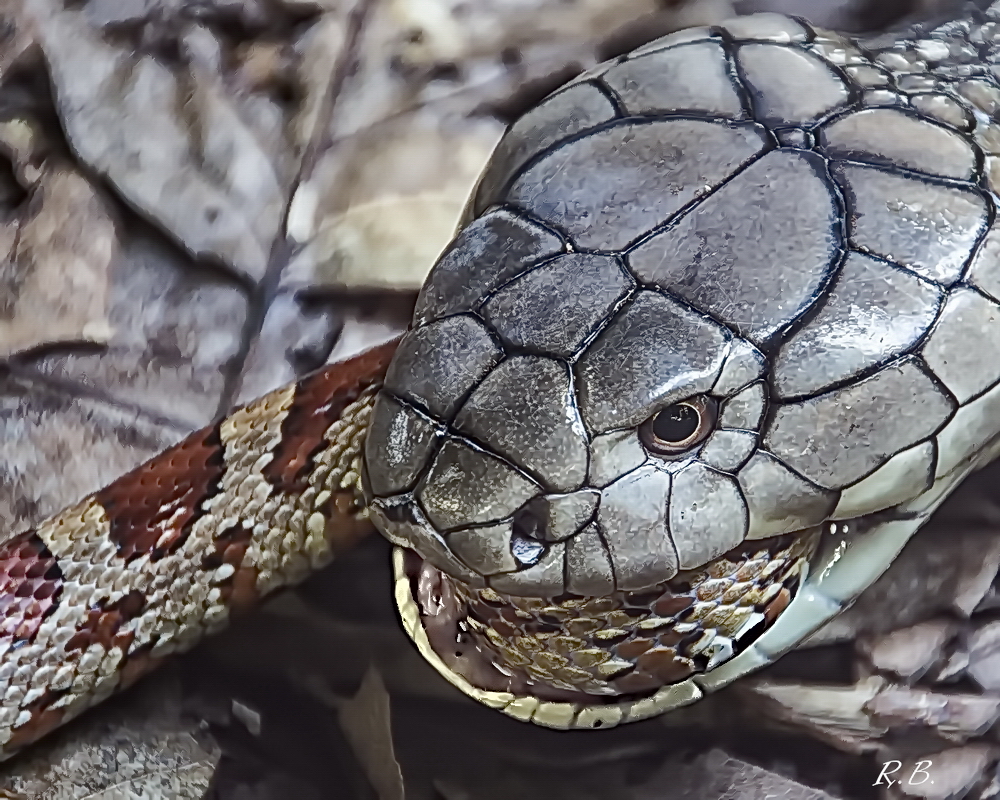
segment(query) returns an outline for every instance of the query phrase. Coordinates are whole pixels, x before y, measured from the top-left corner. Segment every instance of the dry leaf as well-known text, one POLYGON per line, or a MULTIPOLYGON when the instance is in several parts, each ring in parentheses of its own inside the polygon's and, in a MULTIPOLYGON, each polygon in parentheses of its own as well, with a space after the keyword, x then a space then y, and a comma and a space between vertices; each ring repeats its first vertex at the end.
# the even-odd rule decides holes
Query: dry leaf
POLYGON ((369 667, 358 691, 352 699, 342 704, 339 713, 341 727, 351 744, 356 757, 362 765, 380 800, 404 800, 405 796, 402 773, 394 754, 389 696, 378 672, 374 667, 369 667))
POLYGON ((126 201, 158 221, 194 255, 211 254, 252 280, 261 278, 265 270, 271 245, 279 227, 283 202, 282 179, 272 157, 231 101, 217 73, 221 57, 218 43, 206 28, 190 27, 180 42, 186 65, 176 75, 154 57, 109 43, 90 27, 84 13, 55 0, 24 0, 50 68, 58 110, 73 150, 88 166, 107 177, 126 201))

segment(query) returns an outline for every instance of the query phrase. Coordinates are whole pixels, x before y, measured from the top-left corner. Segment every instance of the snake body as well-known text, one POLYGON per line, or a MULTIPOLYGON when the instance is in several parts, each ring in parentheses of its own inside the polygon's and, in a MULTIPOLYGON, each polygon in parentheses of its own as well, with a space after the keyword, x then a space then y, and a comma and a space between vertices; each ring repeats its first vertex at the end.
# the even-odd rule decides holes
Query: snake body
POLYGON ((277 390, 183 441, 95 494, 0 545, 0 756, 7 757, 216 628, 264 595, 307 575, 376 524, 397 546, 396 592, 404 626, 431 663, 464 692, 513 716, 553 727, 599 727, 646 717, 689 702, 778 656, 852 601, 875 578, 964 474, 996 456, 1000 417, 1000 238, 995 181, 1000 179, 1000 87, 993 75, 1000 9, 971 7, 955 21, 862 42, 768 13, 674 34, 582 75, 513 125, 488 166, 457 237, 430 274, 407 336, 277 390))
POLYGON ((140 677, 170 653, 186 650, 237 613, 278 588, 299 581, 371 529, 357 483, 360 454, 375 389, 382 381, 395 341, 277 390, 189 437, 87 498, 0 545, 0 752, 4 758, 140 677))

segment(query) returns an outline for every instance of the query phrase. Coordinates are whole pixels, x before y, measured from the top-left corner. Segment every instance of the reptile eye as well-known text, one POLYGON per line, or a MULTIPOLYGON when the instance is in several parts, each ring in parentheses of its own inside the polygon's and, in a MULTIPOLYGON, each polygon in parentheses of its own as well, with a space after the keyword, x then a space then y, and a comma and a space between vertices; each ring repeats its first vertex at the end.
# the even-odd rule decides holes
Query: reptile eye
POLYGON ((670 456, 685 452, 703 441, 714 428, 717 414, 717 404, 712 398, 697 396, 674 404, 661 410, 644 422, 640 428, 640 438, 647 449, 656 454, 670 456))

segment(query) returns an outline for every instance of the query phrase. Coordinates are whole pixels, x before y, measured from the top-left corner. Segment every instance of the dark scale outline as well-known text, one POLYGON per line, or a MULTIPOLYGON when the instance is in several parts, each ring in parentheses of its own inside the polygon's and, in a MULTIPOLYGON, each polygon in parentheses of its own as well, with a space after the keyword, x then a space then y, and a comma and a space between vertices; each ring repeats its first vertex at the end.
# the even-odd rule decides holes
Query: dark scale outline
POLYGON ((737 428, 719 426, 715 428, 698 450, 695 456, 696 460, 713 469, 735 477, 743 467, 753 456, 755 452, 759 449, 760 435, 758 431, 749 430, 737 428), (753 439, 754 443, 750 448, 747 453, 731 471, 724 470, 718 466, 710 463, 702 459, 702 452, 708 444, 718 433, 723 431, 732 433, 745 434, 753 439))
POLYGON ((770 383, 768 370, 759 377, 751 381, 734 394, 723 399, 719 411, 720 420, 727 404, 740 394, 759 383, 762 385, 763 397, 763 408, 756 428, 737 428, 730 426, 725 426, 729 429, 749 431, 757 435, 759 441, 763 438, 762 433, 770 421, 770 411, 778 404, 772 401, 773 389, 770 383))
MULTIPOLYGON (((994 198, 991 192, 982 189, 978 184, 933 176, 898 167, 888 168, 876 164, 839 158, 830 160, 831 174, 835 165, 842 164, 876 171, 892 176, 918 181, 929 185, 958 190, 964 193, 974 195, 984 201, 986 219, 979 227, 975 241, 970 248, 970 253, 955 279, 950 282, 930 279, 947 289, 959 282, 964 275, 990 228, 990 221, 996 210, 994 198)), ((871 252, 866 247, 857 244, 848 236, 848 245, 851 249, 885 259, 883 255, 871 252)), ((841 186, 841 181, 834 179, 844 192, 849 215, 853 215, 854 200, 845 186, 841 186)), ((894 261, 893 263, 916 272, 913 268, 894 261)))
MULTIPOLYGON (((746 542, 750 527, 751 519, 749 504, 743 489, 738 480, 738 470, 731 473, 712 466, 695 458, 691 463, 671 474, 670 493, 670 499, 673 500, 676 475, 695 464, 699 465, 705 469, 728 478, 735 488, 743 506, 743 530, 740 542, 746 542)), ((669 510, 668 506, 665 527, 676 551, 677 547, 673 539, 673 529, 670 523, 669 510)), ((744 463, 750 459, 758 448, 754 448, 744 463)), ((678 553, 678 571, 686 571, 680 567, 678 553)), ((694 567, 689 569, 699 569, 699 567, 694 567)))
POLYGON ((908 106, 867 106, 829 120, 817 128, 817 140, 816 149, 833 161, 861 164, 897 171, 908 176, 918 176, 934 180, 954 181, 981 188, 984 178, 985 156, 982 150, 968 133, 940 122, 936 119, 920 113, 908 106), (882 160, 875 154, 852 151, 842 154, 830 152, 830 143, 825 141, 827 131, 830 126, 850 117, 869 111, 886 111, 895 112, 923 124, 938 128, 953 136, 958 137, 968 147, 972 155, 972 165, 971 176, 967 178, 956 178, 924 172, 912 167, 907 167, 888 160, 882 160))
MULTIPOLYGON (((926 487, 921 493, 928 490, 932 486, 935 481, 935 476, 937 465, 939 458, 939 450, 936 439, 941 430, 920 440, 907 447, 890 457, 890 460, 901 453, 929 443, 932 445, 932 451, 929 472, 929 480, 926 487)), ((888 460, 870 473, 844 486, 837 490, 828 490, 842 493, 848 489, 853 487, 868 479, 872 474, 883 466, 888 460)), ((884 511, 872 512, 871 516, 867 514, 857 518, 850 518, 836 521, 839 523, 850 521, 850 519, 860 519, 884 513, 884 511)), ((895 506, 889 506, 885 511, 897 507, 895 506)))
MULTIPOLYGON (((955 284, 948 290, 939 310, 939 314, 920 342, 912 348, 912 353, 924 363, 922 352, 916 352, 922 348, 940 322, 940 312, 954 290, 960 288, 966 289, 975 293, 997 308, 998 314, 1000 314, 1000 303, 974 285, 963 281, 955 284)), ((996 380, 985 389, 973 395, 963 403, 959 403, 959 408, 966 406, 985 395, 1000 383, 1000 375, 996 380)), ((944 381, 937 377, 929 365, 924 365, 944 387, 944 381)))
MULTIPOLYGON (((589 473, 591 436, 585 425, 578 403, 576 393, 576 378, 573 366, 566 359, 550 355, 531 353, 508 353, 506 357, 491 369, 480 385, 504 363, 510 362, 513 358, 539 359, 559 364, 563 368, 568 379, 567 394, 570 399, 570 405, 577 415, 584 433, 583 441, 586 448, 586 465, 582 484, 577 488, 584 488, 589 473)), ((546 494, 562 494, 566 493, 546 487, 548 480, 526 466, 518 465, 507 457, 495 452, 491 446, 481 441, 471 434, 459 432, 454 426, 454 418, 448 425, 449 432, 453 437, 467 440, 476 443, 479 448, 515 466, 520 472, 542 487, 546 494)), ((456 415, 461 412, 471 397, 471 393, 464 401, 456 415)))
MULTIPOLYGON (((560 240, 561 247, 559 251, 541 256, 530 262, 523 271, 505 281, 486 294, 489 298, 493 293, 517 278, 559 256, 572 251, 569 240, 565 233, 544 222, 523 210, 507 204, 495 203, 487 208, 483 213, 463 224, 433 265, 429 275, 435 271, 442 260, 456 251, 455 240, 469 225, 495 212, 504 212, 542 230, 560 240)), ((411 331, 462 313, 477 313, 483 302, 481 298, 476 306, 468 309, 449 311, 443 314, 438 311, 418 325, 411 325, 411 331)), ((418 294, 418 302, 429 282, 427 280, 418 294)))
POLYGON ((731 331, 734 337, 747 341, 763 353, 768 360, 768 368, 774 356, 793 331, 806 324, 814 313, 817 302, 827 293, 832 282, 839 273, 850 247, 847 232, 846 206, 839 185, 833 180, 829 170, 829 160, 821 154, 815 153, 816 160, 826 163, 824 173, 817 173, 824 182, 834 202, 836 219, 831 227, 837 253, 824 280, 814 293, 812 302, 805 306, 797 315, 760 342, 754 342, 732 324, 714 316, 711 312, 693 305, 691 301, 676 294, 669 288, 639 280, 629 265, 629 257, 634 250, 678 224, 689 215, 699 212, 697 206, 718 192, 724 186, 750 168, 768 153, 783 150, 804 152, 797 149, 780 147, 764 152, 733 173, 725 182, 704 195, 687 204, 668 221, 648 232, 621 251, 626 267, 641 289, 655 291, 683 304, 731 331))
MULTIPOLYGON (((887 356, 885 360, 875 362, 859 368, 848 376, 828 383, 814 391, 804 393, 781 395, 774 384, 773 367, 769 372, 772 395, 776 404, 781 405, 803 402, 842 388, 873 375, 895 360, 916 352, 926 340, 936 325, 941 311, 950 293, 950 289, 945 288, 940 284, 888 259, 853 248, 845 253, 845 259, 851 253, 857 253, 897 269, 937 289, 939 293, 937 311, 934 318, 912 344, 896 353, 887 356)), ((828 290, 804 324, 796 328, 796 332, 807 327, 821 310, 827 307, 832 298, 831 292, 835 290, 841 279, 839 268, 836 280, 829 285, 828 290)), ((790 333, 781 347, 792 337, 790 333)))
MULTIPOLYGON (((949 289, 943 289, 936 318, 915 342, 886 361, 875 363, 858 370, 850 376, 831 383, 813 392, 782 397, 775 405, 784 405, 805 402, 866 379, 886 368, 897 361, 911 355, 920 358, 919 350, 937 327, 940 313, 952 290, 961 287, 976 291, 995 305, 998 303, 976 287, 963 281, 952 285, 949 289)), ((903 267, 893 262, 882 259, 886 263, 909 272, 903 267)), ((940 286, 941 285, 922 277, 924 281, 940 286)), ((985 393, 981 392, 965 404, 985 393)), ((858 252, 868 256, 864 251, 858 250, 858 252)), ((949 396, 954 397, 949 390, 949 396)))
MULTIPOLYGON (((726 342, 727 348, 735 338, 742 338, 729 326, 715 319, 704 311, 693 306, 686 300, 656 287, 644 285, 636 280, 637 286, 621 300, 613 314, 609 316, 603 327, 598 330, 590 341, 577 353, 572 365, 575 376, 579 365, 580 358, 587 353, 596 340, 607 331, 617 318, 624 314, 636 301, 641 292, 647 292, 658 295, 679 305, 686 310, 712 323, 722 329, 723 335, 727 336, 726 342)), ((627 426, 604 431, 592 432, 584 419, 584 425, 588 435, 588 441, 592 441, 595 436, 602 435, 618 430, 631 430, 633 426, 627 426)), ((725 356, 721 363, 725 364, 725 356)), ((581 408, 581 419, 583 419, 581 408)))
POLYGON ((729 341, 729 350, 723 360, 723 364, 718 377, 709 392, 722 403, 738 394, 753 383, 759 380, 763 380, 770 371, 771 365, 771 359, 757 346, 742 337, 735 337, 729 341), (732 355, 733 348, 738 341, 747 344, 763 356, 765 363, 757 375, 724 395, 717 387, 727 364, 732 355))
POLYGON ((401 346, 412 333, 458 317, 468 317, 485 330, 490 339, 500 351, 500 359, 477 380, 473 382, 468 390, 460 395, 454 412, 447 419, 433 413, 419 401, 415 399, 406 398, 400 393, 384 386, 380 387, 380 392, 385 392, 390 394, 400 401, 408 404, 419 410, 428 417, 448 426, 450 425, 462 406, 471 394, 492 371, 495 367, 507 359, 508 355, 504 347, 503 343, 492 329, 478 313, 473 311, 462 311, 449 314, 407 331, 400 341, 401 346))
MULTIPOLYGON (((828 124, 832 119, 854 113, 864 108, 859 99, 862 95, 855 81, 838 65, 832 63, 821 54, 814 52, 806 46, 813 42, 815 34, 809 25, 802 20, 795 20, 802 25, 807 32, 808 37, 806 42, 797 42, 790 45, 791 48, 800 50, 806 52, 823 61, 824 65, 840 77, 848 91, 849 97, 848 103, 843 107, 839 108, 824 119, 818 120, 808 127, 813 130, 817 129, 824 124, 828 124)), ((637 281, 636 287, 622 298, 615 309, 608 314, 606 318, 598 325, 594 329, 589 339, 571 359, 569 359, 570 363, 575 363, 579 358, 581 354, 587 350, 592 341, 598 337, 607 327, 610 323, 622 310, 625 306, 633 301, 636 294, 643 288, 655 291, 696 311, 707 318, 712 319, 711 315, 707 314, 699 309, 693 309, 690 303, 681 298, 674 296, 672 292, 656 287, 645 286, 637 281)), ((520 169, 516 171, 508 180, 504 193, 509 192, 509 188, 520 176, 525 171, 536 163, 567 143, 594 133, 603 128, 612 127, 617 123, 621 125, 622 119, 615 119, 591 128, 574 135, 561 140, 545 150, 535 154, 532 158, 527 159, 520 169)), ((534 219, 534 215, 519 207, 509 202, 503 204, 511 211, 537 224, 546 229, 560 233, 566 242, 566 248, 565 252, 591 252, 584 250, 580 250, 574 247, 571 238, 563 231, 559 230, 559 226, 544 222, 540 220, 534 219)), ((823 307, 826 303, 829 293, 826 289, 833 284, 833 281, 839 278, 840 268, 846 255, 849 251, 849 247, 841 247, 839 262, 829 273, 827 284, 825 288, 817 293, 816 297, 818 301, 810 306, 807 312, 823 307)), ((847 217, 839 186, 834 180, 827 170, 827 178, 832 191, 837 200, 840 209, 841 241, 847 243, 846 229, 847 217)), ((481 311, 483 305, 499 291, 514 281, 524 276, 528 272, 548 261, 555 258, 555 254, 547 259, 534 263, 521 273, 511 278, 503 284, 495 288, 481 299, 478 306, 476 307, 476 311, 481 311)), ((944 183, 950 183, 950 179, 938 180, 934 180, 935 176, 930 176, 890 164, 881 164, 877 162, 870 163, 859 159, 857 163, 867 166, 882 167, 888 167, 890 171, 894 171, 904 174, 913 172, 915 177, 922 179, 931 178, 931 183, 943 182, 944 183)), ((757 42, 773 46, 787 46, 769 40, 747 39, 742 39, 736 40, 731 37, 720 29, 715 29, 713 36, 706 36, 704 41, 710 41, 719 39, 739 42, 740 44, 757 42)), ((605 94, 616 108, 621 115, 622 113, 622 106, 617 102, 618 98, 616 93, 605 85, 602 74, 586 80, 586 82, 605 90, 605 94)), ((780 346, 780 339, 786 339, 792 330, 800 327, 806 323, 806 313, 801 316, 790 325, 786 326, 781 332, 774 337, 776 348, 780 346)), ((982 164, 982 155, 981 150, 973 145, 973 150, 976 161, 975 169, 980 181, 984 178, 982 164)), ((551 357, 551 354, 543 353, 535 353, 531 348, 512 348, 502 343, 501 346, 506 354, 510 354, 515 351, 519 353, 523 349, 525 354, 540 355, 546 355, 551 357)), ((763 430, 769 423, 771 414, 768 412, 772 411, 775 404, 767 402, 765 397, 765 409, 762 419, 762 423, 760 427, 763 430)), ((500 459, 523 475, 525 471, 517 467, 517 465, 510 464, 507 460, 495 453, 489 448, 480 446, 474 449, 480 449, 486 453, 500 459)), ((975 255, 982 243, 989 228, 988 224, 980 233, 977 242, 970 255, 970 262, 975 255)), ((931 124, 936 124, 949 130, 953 130, 967 140, 969 137, 963 132, 956 129, 952 126, 940 122, 933 118, 930 118, 931 124)), ((804 480, 810 485, 816 485, 810 481, 772 454, 771 454, 783 467, 787 469, 793 474, 804 480)), ((694 44, 696 42, 685 42, 674 45, 666 45, 662 48, 656 49, 642 55, 645 56, 684 45, 694 44)), ((726 52, 727 58, 727 65, 735 69, 735 65, 739 62, 734 57, 732 51, 726 52)), ((881 68, 876 62, 871 65, 886 74, 891 81, 895 82, 895 76, 890 72, 881 68)), ((640 119, 633 120, 638 123, 654 121, 657 118, 652 115, 645 115, 640 119)), ((745 165, 740 171, 774 148, 770 148, 763 151, 757 156, 745 165)), ((602 537, 602 542, 605 546, 606 554, 610 559, 610 552, 603 538, 603 532, 598 524, 597 527, 598 532, 602 537)), ((941 388, 945 388, 946 395, 951 396, 951 393, 947 391, 945 387, 941 387, 941 382, 936 380, 936 376, 929 372, 929 377, 941 388)), ((895 264, 887 259, 878 259, 887 262, 906 272, 913 272, 902 265, 895 264)), ((891 361, 878 365, 872 372, 876 372, 889 366, 892 362, 891 361)), ((988 205, 990 216, 995 215, 996 208, 995 203, 989 203, 988 205)), ((691 201, 691 205, 699 203, 707 197, 711 192, 691 201)), ((738 173, 734 172, 721 184, 713 190, 713 192, 733 178, 738 173)), ((604 255, 620 255, 623 251, 609 253, 602 251, 592 251, 604 255)), ((626 63, 629 59, 626 57, 618 58, 615 63, 619 64, 626 63)), ((824 490, 827 494, 838 495, 839 501, 839 490, 824 490)), ((712 119, 704 115, 697 115, 694 119, 708 120, 712 119)), ((762 438, 760 431, 749 431, 750 434, 762 438)), ((725 473, 719 470, 716 470, 708 465, 705 465, 706 468, 732 476, 732 473, 725 473)), ((424 478, 429 470, 430 458, 428 464, 424 466, 424 478)), ((823 394, 832 390, 827 388, 822 391, 816 393, 816 395, 823 394)), ((439 435, 437 445, 438 449, 444 437, 439 435)), ((464 437, 458 436, 454 436, 454 431, 451 431, 451 435, 455 438, 461 441, 464 437)), ((765 379, 770 380, 769 370, 765 370, 765 379)), ((575 376, 575 370, 570 369, 571 381, 575 376)), ((479 525, 465 526, 461 529, 474 528, 479 527, 479 525)), ((736 87, 737 91, 746 88, 737 83, 736 87)), ((683 209, 675 213, 675 217, 685 212, 683 209)), ((918 275, 917 277, 926 282, 934 283, 918 275)), ((960 98, 955 98, 957 102, 963 103, 963 108, 966 108, 963 102, 960 98)), ((738 489, 743 497, 742 487, 737 483, 738 489)), ((564 580, 569 577, 565 572, 565 560, 564 563, 564 580)), ((770 355, 773 357, 774 347, 771 354, 764 350, 766 356, 770 355)), ((964 184, 961 188, 970 188, 967 183, 961 182, 964 184)), ((493 326, 485 325, 495 336, 495 332, 490 329, 493 326)), ((671 114, 667 118, 676 118, 679 116, 671 114)), ((592 441, 592 436, 588 431, 588 440, 592 441)), ((969 268, 968 262, 963 269, 963 272, 969 268)), ((922 119, 929 119, 921 115, 915 115, 922 119)), ((466 441, 466 443, 474 445, 478 443, 466 441)), ((475 316, 479 317, 485 323, 478 312, 475 316)), ((816 486, 817 489, 823 490, 823 487, 816 486)), ((744 102, 744 107, 748 106, 748 102, 744 102)), ((633 242, 631 246, 635 247, 637 243, 633 242)), ((853 380, 855 381, 859 379, 856 375, 853 380)), ((934 447, 936 459, 936 443, 934 447)), ((947 419, 941 426, 947 424, 947 419)), ((911 446, 916 446, 920 444, 919 442, 911 446)), ((724 122, 726 120, 712 120, 724 122)), ((478 388, 478 384, 471 392, 478 388)), ((692 115, 683 115, 689 118, 692 115)), ((667 227, 665 222, 662 227, 667 227)), ((856 44, 860 50, 860 44, 856 44)), ((723 323, 723 327, 729 328, 723 323)), ((933 442, 933 436, 929 438, 933 442)), ((859 482, 866 478, 860 478, 859 482)), ((482 523, 485 524, 496 524, 494 523, 482 523)), ((588 451, 588 462, 590 453, 588 451)), ((588 464, 588 475, 590 465, 588 464)), ((719 319, 714 321, 719 323, 719 319)), ((927 330, 932 330, 932 326, 927 330)), ((648 459, 643 463, 648 463, 648 459)), ((635 470, 629 470, 630 473, 635 470)), ((750 453, 752 458, 753 452, 750 453)), ((853 382, 849 380, 847 383, 853 382)), ((763 448, 755 448, 757 450, 763 448)))
MULTIPOLYGON (((378 494, 371 487, 369 477, 365 477, 369 491, 372 497, 388 498, 393 497, 413 491, 423 474, 438 451, 441 441, 449 434, 447 426, 434 417, 430 415, 414 402, 402 398, 394 393, 380 387, 378 395, 396 403, 407 412, 412 413, 433 429, 432 442, 424 462, 416 471, 415 476, 403 488, 388 494, 378 494)), ((367 473, 367 463, 365 467, 367 473)))
MULTIPOLYGON (((771 451, 765 441, 766 437, 772 426, 774 416, 779 406, 788 404, 771 404, 765 419, 761 426, 760 449, 768 454, 789 470, 811 484, 825 491, 840 492, 848 485, 853 485, 868 477, 898 454, 926 440, 937 436, 950 422, 962 406, 951 392, 926 364, 920 356, 914 353, 905 353, 883 365, 877 372, 889 369, 906 360, 912 361, 917 369, 922 372, 949 403, 951 407, 950 412, 940 421, 935 429, 925 437, 898 450, 879 462, 869 471, 849 484, 835 489, 820 486, 787 463, 781 456, 771 451)), ((831 392, 822 392, 808 399, 814 399, 831 392)), ((836 391, 841 391, 858 380, 846 384, 836 391)))
MULTIPOLYGON (((674 484, 674 473, 660 467, 653 461, 653 467, 668 476, 669 482, 664 501, 664 528, 667 532, 667 538, 673 551, 674 561, 680 572, 679 563, 679 555, 676 544, 671 534, 669 521, 670 515, 670 506, 672 499, 674 484)), ((601 506, 599 504, 595 514, 594 524, 611 566, 611 570, 615 591, 634 591, 619 589, 619 577, 615 568, 615 561, 612 555, 612 548, 608 541, 608 533, 600 522, 597 512, 601 506)), ((651 457, 640 465, 622 474, 614 481, 609 486, 622 480, 650 463, 651 457)))
MULTIPOLYGON (((662 113, 664 114, 637 115, 613 119, 567 137, 540 151, 526 161, 505 183, 492 203, 510 206, 522 213, 532 214, 532 212, 509 199, 510 191, 513 184, 529 170, 561 149, 578 141, 617 127, 639 126, 674 121, 688 121, 719 124, 729 128, 757 128, 766 146, 748 161, 747 165, 778 145, 769 128, 753 119, 743 120, 736 120, 708 115, 699 115, 688 113, 662 113)), ((556 230, 566 239, 572 239, 570 235, 553 222, 546 220, 545 225, 550 228, 556 230)), ((717 185, 721 186, 726 183, 746 165, 741 165, 717 185)), ((706 197, 718 186, 695 199, 690 202, 706 197)), ((620 252, 626 248, 611 250, 605 252, 620 252)), ((680 213, 685 206, 674 213, 680 213)))
POLYGON ((627 300, 634 294, 638 287, 638 282, 625 265, 620 255, 586 250, 574 250, 570 252, 556 254, 540 262, 534 264, 528 269, 488 292, 475 308, 475 312, 501 343, 508 355, 534 355, 564 360, 573 365, 627 300), (589 332, 583 337, 581 345, 569 356, 558 355, 531 345, 518 345, 506 342, 501 334, 484 315, 484 308, 496 295, 540 268, 550 265, 558 259, 574 255, 582 255, 608 258, 614 261, 630 284, 622 297, 615 301, 589 332))
MULTIPOLYGON (((785 121, 765 121, 759 107, 759 99, 751 88, 744 68, 738 56, 737 50, 744 45, 768 45, 773 47, 796 51, 819 61, 841 81, 846 93, 845 101, 816 119, 808 122, 799 122, 798 126, 808 130, 823 124, 833 114, 852 109, 862 102, 862 91, 840 65, 835 64, 808 46, 815 42, 815 37, 804 43, 780 43, 772 41, 736 38, 723 33, 723 37, 740 83, 749 102, 750 118, 771 130, 775 128, 787 127, 792 123, 785 121)), ((799 18, 791 18, 801 22, 799 18)))
POLYGON ((600 81, 600 75, 584 80, 576 80, 561 86, 538 102, 508 126, 489 159, 470 194, 466 210, 460 223, 461 228, 482 216, 492 207, 502 202, 516 176, 520 175, 528 164, 542 154, 559 147, 566 140, 589 133, 604 125, 611 124, 625 116, 623 108, 616 94, 600 81), (547 147, 531 154, 519 165, 511 169, 507 167, 508 174, 503 180, 497 181, 493 187, 493 195, 489 197, 482 197, 484 181, 496 151, 504 140, 511 136, 515 125, 540 108, 544 104, 578 86, 591 86, 607 99, 614 114, 611 119, 557 140, 547 147))
MULTIPOLYGON (((620 111, 620 118, 646 116, 638 112, 631 112, 627 109, 625 99, 613 88, 608 85, 605 78, 612 69, 669 51, 711 43, 719 45, 723 53, 727 74, 740 103, 742 116, 729 119, 733 122, 751 122, 755 121, 748 95, 737 74, 732 54, 726 46, 725 38, 720 35, 697 40, 681 42, 637 55, 630 53, 619 58, 614 65, 593 80, 598 81, 620 111)), ((695 109, 687 109, 679 108, 668 113, 699 115, 705 113, 695 109)))
MULTIPOLYGON (((775 462, 782 468, 786 470, 795 477, 802 481, 821 495, 836 499, 830 505, 830 509, 828 513, 832 514, 838 503, 843 490, 841 489, 831 489, 821 486, 811 479, 789 465, 778 456, 764 446, 762 441, 763 437, 760 437, 758 446, 751 457, 747 462, 758 454, 765 458, 769 458, 775 462)), ((740 468, 740 474, 746 466, 746 463, 740 468)), ((739 483, 739 473, 735 477, 739 483)), ((860 478, 857 482, 865 478, 860 478)), ((742 485, 740 487, 742 491, 742 485)))
POLYGON ((612 582, 612 591, 616 593, 620 591, 618 585, 618 579, 604 530, 598 521, 599 500, 590 519, 581 527, 579 531, 563 541, 564 545, 563 558, 563 580, 564 596, 577 597, 583 596, 568 591, 568 587, 570 574, 569 570, 568 557, 569 542, 574 539, 592 525, 601 545, 603 555, 607 563, 612 582))
MULTIPOLYGON (((976 292, 994 305, 1000 306, 1000 302, 992 298, 976 286, 965 281, 959 281, 946 288, 935 282, 917 275, 917 277, 942 289, 941 299, 936 318, 913 344, 893 356, 890 360, 871 365, 857 371, 853 375, 829 384, 825 387, 814 392, 798 395, 790 395, 781 399, 778 405, 804 402, 828 393, 842 389, 851 384, 870 377, 896 361, 911 355, 918 357, 923 364, 922 355, 918 352, 937 327, 941 311, 952 291, 959 288, 965 288, 976 292)), ((856 252, 875 258, 900 269, 905 272, 912 272, 897 263, 857 250, 856 252)), ((967 405, 991 390, 987 389, 976 394, 962 405, 967 405)), ((938 383, 943 384, 928 366, 938 383)), ((949 390, 947 395, 957 400, 949 390)), ((999 378, 990 388, 1000 383, 999 378)))
POLYGON ((428 463, 414 488, 408 493, 400 493, 389 496, 393 498, 401 497, 405 494, 411 494, 414 503, 418 505, 434 531, 443 537, 447 534, 461 530, 473 529, 500 523, 512 516, 514 512, 506 516, 481 522, 465 524, 449 528, 438 530, 431 521, 423 505, 420 495, 426 487, 430 475, 433 462, 448 439, 467 447, 472 451, 484 454, 501 462, 530 483, 534 484, 540 490, 536 494, 548 494, 540 483, 523 469, 499 454, 468 436, 455 433, 449 429, 448 433, 442 437, 434 456, 428 463))

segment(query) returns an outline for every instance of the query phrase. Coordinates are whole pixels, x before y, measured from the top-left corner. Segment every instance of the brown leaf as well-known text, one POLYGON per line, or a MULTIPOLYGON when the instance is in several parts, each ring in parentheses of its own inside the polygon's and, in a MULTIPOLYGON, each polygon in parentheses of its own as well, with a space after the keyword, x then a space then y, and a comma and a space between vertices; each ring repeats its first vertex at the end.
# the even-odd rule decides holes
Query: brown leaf
POLYGON ((874 635, 861 639, 858 643, 858 648, 878 672, 888 672, 907 681, 917 680, 940 658, 946 643, 957 631, 959 622, 949 619, 934 619, 880 636, 874 635))
POLYGON ((115 254, 116 242, 113 223, 105 206, 89 184, 73 170, 51 166, 43 171, 15 216, 0 227, 0 358, 23 350, 65 342, 88 341, 102 343, 109 339, 112 332, 108 314, 109 271, 115 254))
POLYGON ((404 800, 405 796, 402 772, 394 754, 389 696, 375 667, 369 667, 358 691, 353 698, 342 704, 339 713, 340 724, 356 756, 362 765, 380 800, 404 800))
POLYGON ((280 221, 284 187, 289 179, 275 162, 274 148, 266 148, 227 91, 218 73, 221 59, 220 45, 207 29, 191 26, 179 39, 185 67, 174 74, 152 56, 112 44, 97 34, 82 11, 53 0, 24 0, 48 62, 59 113, 74 152, 89 166, 108 179, 128 202, 157 221, 193 254, 211 254, 252 280, 262 277, 280 221))

